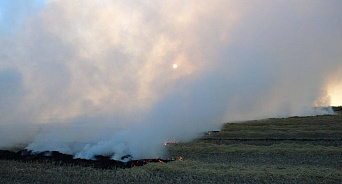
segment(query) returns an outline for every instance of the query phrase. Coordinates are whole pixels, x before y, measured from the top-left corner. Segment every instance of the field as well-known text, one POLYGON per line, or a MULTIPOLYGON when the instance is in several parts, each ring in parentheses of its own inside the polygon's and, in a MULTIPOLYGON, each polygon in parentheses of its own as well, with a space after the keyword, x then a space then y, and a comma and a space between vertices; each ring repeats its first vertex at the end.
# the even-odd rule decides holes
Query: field
POLYGON ((131 169, 104 170, 87 167, 75 166, 60 166, 56 163, 33 162, 27 163, 12 161, 0 160, 0 183, 125 183, 129 182, 142 183, 267 183, 342 183, 342 111, 335 115, 308 117, 295 117, 283 119, 272 119, 225 124, 220 132, 211 132, 199 139, 189 143, 167 144, 170 156, 177 157, 182 156, 184 160, 165 163, 151 163, 141 167, 135 167, 131 169))

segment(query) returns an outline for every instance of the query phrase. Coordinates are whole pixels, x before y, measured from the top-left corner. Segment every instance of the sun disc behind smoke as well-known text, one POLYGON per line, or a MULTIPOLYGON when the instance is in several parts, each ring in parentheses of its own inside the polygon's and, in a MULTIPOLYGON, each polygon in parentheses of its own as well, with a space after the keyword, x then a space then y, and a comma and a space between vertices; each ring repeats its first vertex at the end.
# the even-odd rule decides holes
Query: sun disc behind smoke
POLYGON ((172 65, 173 69, 179 68, 178 67, 178 65, 176 64, 174 64, 172 65))

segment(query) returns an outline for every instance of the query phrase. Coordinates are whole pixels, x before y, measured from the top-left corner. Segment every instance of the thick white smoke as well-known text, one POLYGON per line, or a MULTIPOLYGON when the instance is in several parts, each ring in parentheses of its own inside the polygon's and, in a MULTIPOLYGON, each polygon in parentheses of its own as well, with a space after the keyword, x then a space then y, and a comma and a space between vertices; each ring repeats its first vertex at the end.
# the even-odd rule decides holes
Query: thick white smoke
MULTIPOLYGON (((199 136, 202 131, 219 128, 222 123, 241 120, 300 115, 312 115, 332 112, 317 110, 312 107, 329 105, 326 89, 336 69, 342 65, 342 23, 339 19, 342 15, 342 3, 338 1, 242 1, 214 0, 145 1, 73 0, 49 0, 40 11, 25 19, 16 33, 3 35, 0 42, 0 124, 1 128, 0 147, 10 147, 22 144, 35 151, 49 150, 72 154, 79 158, 91 158, 95 155, 114 155, 114 159, 120 159, 122 155, 131 154, 135 159, 163 156, 163 142, 174 138, 179 141, 187 141, 199 136), (172 64, 177 64, 179 68, 173 69, 172 64)), ((335 84, 342 81, 334 78, 335 84)))

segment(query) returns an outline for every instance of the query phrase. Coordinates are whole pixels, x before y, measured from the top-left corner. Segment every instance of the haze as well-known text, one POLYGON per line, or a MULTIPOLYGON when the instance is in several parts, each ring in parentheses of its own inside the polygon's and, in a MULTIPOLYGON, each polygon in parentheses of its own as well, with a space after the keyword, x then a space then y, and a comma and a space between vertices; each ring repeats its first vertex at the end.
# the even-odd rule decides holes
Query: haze
POLYGON ((334 100, 333 105, 342 105, 341 92, 342 44, 342 1, 293 0, 283 1, 212 0, 180 0, 176 1, 156 0, 141 1, 77 0, 24 1, 5 1, 8 5, 1 7, 0 56, 0 148, 9 148, 20 145, 35 151, 58 151, 89 159, 96 155, 111 155, 120 161, 121 156, 129 154, 136 158, 152 158, 163 156, 163 142, 169 140, 188 141, 202 135, 204 131, 219 129, 222 124, 228 122, 275 117, 302 116, 333 113, 331 108, 322 108, 332 104, 330 99, 334 100))

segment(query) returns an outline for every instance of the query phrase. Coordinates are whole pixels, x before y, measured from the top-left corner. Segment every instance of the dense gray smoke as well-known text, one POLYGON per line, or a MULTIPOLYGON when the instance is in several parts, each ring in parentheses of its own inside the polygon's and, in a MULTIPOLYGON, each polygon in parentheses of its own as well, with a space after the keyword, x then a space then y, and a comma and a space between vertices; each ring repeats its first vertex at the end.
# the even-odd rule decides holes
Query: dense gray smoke
POLYGON ((282 1, 176 0, 118 1, 102 0, 50 0, 38 11, 30 14, 18 27, 14 33, 0 35, 0 149, 21 145, 35 151, 49 150, 72 154, 79 158, 91 158, 95 155, 113 155, 114 160, 130 153, 135 159, 163 156, 163 142, 168 140, 187 141, 197 137, 204 131, 221 128, 222 123, 252 119, 309 115, 332 113, 331 109, 313 108, 330 105, 326 86, 342 82, 336 75, 337 69, 342 66, 342 1, 282 1))

